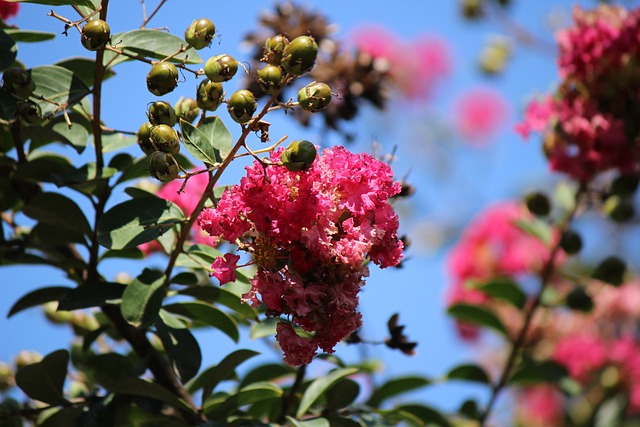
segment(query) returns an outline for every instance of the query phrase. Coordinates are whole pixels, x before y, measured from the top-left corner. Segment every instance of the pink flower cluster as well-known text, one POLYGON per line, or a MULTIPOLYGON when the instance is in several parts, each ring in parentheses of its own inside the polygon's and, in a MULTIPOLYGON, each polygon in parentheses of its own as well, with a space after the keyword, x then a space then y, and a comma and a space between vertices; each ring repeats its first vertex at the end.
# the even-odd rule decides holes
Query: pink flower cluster
MULTIPOLYGON (((488 208, 472 221, 462 235, 460 240, 450 253, 448 260, 448 270, 453 282, 446 299, 450 305, 458 303, 480 304, 488 302, 488 297, 480 291, 466 287, 470 280, 482 281, 494 277, 511 277, 538 272, 550 253, 548 248, 539 240, 520 229, 516 224, 518 220, 529 220, 533 217, 524 206, 515 202, 502 202, 488 208)), ((478 328, 462 323, 458 323, 459 334, 465 339, 475 339, 478 335, 478 328)))
POLYGON ((554 96, 540 101, 533 101, 526 109, 524 121, 515 128, 525 139, 531 131, 543 132, 545 136, 544 149, 553 170, 565 173, 580 181, 590 180, 601 172, 614 169, 626 174, 638 172, 640 149, 636 138, 640 131, 636 115, 640 90, 640 73, 636 65, 640 59, 640 9, 628 11, 620 7, 602 5, 593 11, 585 11, 579 8, 574 9, 574 26, 558 33, 557 38, 559 46, 559 68, 562 81, 554 96))
POLYGON ((355 30, 351 35, 350 39, 356 49, 376 59, 386 61, 389 68, 389 73, 398 90, 405 96, 415 99, 423 99, 428 98, 432 95, 437 84, 450 73, 451 63, 449 48, 443 40, 426 36, 409 42, 405 42, 383 27, 375 26, 367 26, 355 30))
MULTIPOLYGON (((368 273, 368 260, 383 268, 397 265, 401 260, 403 246, 397 235, 398 217, 387 200, 400 191, 400 183, 394 182, 390 166, 366 154, 353 154, 341 146, 323 150, 309 170, 292 172, 283 167, 273 166, 265 168, 256 161, 247 171, 241 182, 225 191, 216 208, 203 211, 198 220, 199 225, 211 235, 231 242, 239 241, 239 247, 251 253, 258 267, 249 292, 243 298, 254 305, 265 304, 269 316, 288 316, 292 322, 282 321, 278 324, 276 337, 284 353, 286 362, 294 366, 310 363, 319 347, 326 352, 334 352, 334 345, 361 325, 361 315, 357 311, 359 291, 368 273), (299 335, 292 325, 300 326, 306 336, 299 335)), ((271 154, 272 161, 280 161, 280 150, 271 154)), ((233 261, 219 263, 218 267, 233 267, 233 261)))

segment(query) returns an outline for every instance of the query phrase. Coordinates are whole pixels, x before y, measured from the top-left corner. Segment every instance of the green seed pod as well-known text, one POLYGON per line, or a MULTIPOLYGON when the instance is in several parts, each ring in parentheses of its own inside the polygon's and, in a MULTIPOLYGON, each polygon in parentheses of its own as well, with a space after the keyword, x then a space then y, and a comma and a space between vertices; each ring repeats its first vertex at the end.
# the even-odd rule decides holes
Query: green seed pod
POLYGON ((41 354, 35 351, 25 350, 21 350, 15 357, 14 361, 15 365, 18 370, 26 366, 40 362, 43 358, 41 354))
POLYGON ((614 256, 610 256, 603 260, 596 268, 592 274, 592 278, 617 286, 621 285, 624 281, 624 277, 626 270, 626 265, 624 261, 619 258, 614 256))
POLYGON ((157 151, 148 156, 148 170, 151 176, 162 182, 170 182, 178 176, 179 170, 178 164, 171 154, 157 151))
POLYGON ((36 85, 28 71, 18 67, 12 67, 4 71, 2 82, 2 88, 19 99, 27 99, 34 92, 36 85))
POLYGON ((282 153, 281 160, 287 169, 294 172, 308 169, 313 163, 317 154, 316 146, 307 140, 299 140, 297 141, 293 141, 282 153))
POLYGON ((268 94, 272 94, 276 93, 281 89, 283 82, 282 75, 282 71, 280 67, 271 65, 268 65, 257 71, 257 75, 256 80, 259 86, 264 92, 268 94))
POLYGON ((150 104, 147 115, 149 120, 151 124, 155 125, 164 124, 173 127, 177 121, 177 117, 175 112, 169 102, 165 101, 157 101, 150 104))
POLYGON ((171 127, 167 125, 161 124, 150 127, 150 139, 153 146, 159 151, 172 154, 177 154, 180 150, 180 140, 177 132, 171 127))
POLYGON ((42 122, 42 114, 40 106, 36 102, 29 100, 18 102, 16 112, 16 117, 23 122, 29 124, 38 124, 42 122))
POLYGON ((239 123, 246 123, 251 119, 257 108, 257 102, 251 91, 242 89, 235 92, 232 95, 227 101, 228 112, 233 120, 239 123))
MULTIPOLYGON (((4 362, 0 362, 0 392, 3 392, 15 386, 14 372, 8 364, 4 362)), ((17 407, 15 409, 16 412, 22 409, 16 404, 17 407)), ((5 406, 0 406, 0 410, 5 409, 9 409, 5 406)), ((3 401, 3 404, 7 404, 6 403, 8 399, 3 401)))
POLYGON ((209 46, 215 34, 216 29, 214 23, 210 20, 206 18, 201 18, 193 21, 189 27, 185 31, 185 41, 198 50, 202 49, 205 47, 209 46))
POLYGON ((68 311, 57 311, 58 301, 52 301, 45 304, 43 308, 46 318, 51 322, 55 324, 65 324, 70 322, 72 317, 72 313, 68 311))
POLYGON ((568 255, 572 255, 576 254, 580 252, 583 246, 582 239, 580 235, 576 232, 572 230, 565 230, 562 234, 560 240, 560 246, 568 255))
POLYGON ((298 93, 298 103, 303 110, 311 112, 317 112, 326 108, 331 101, 332 97, 331 89, 324 83, 314 82, 302 88, 298 93))
POLYGON ((89 21, 83 28, 81 35, 81 43, 87 50, 94 51, 104 49, 111 37, 109 25, 105 21, 98 19, 89 21))
POLYGON ((526 205, 529 211, 533 214, 537 216, 546 216, 550 214, 551 208, 551 204, 549 200, 545 194, 538 192, 533 192, 526 195, 525 200, 526 205))
POLYGON ((194 121, 196 117, 200 114, 200 109, 197 104, 196 100, 192 98, 181 97, 177 102, 174 109, 176 114, 178 118, 186 121, 190 123, 194 121))
POLYGON ((567 296, 565 302, 566 306, 572 309, 584 312, 588 312, 592 310, 594 306, 594 303, 591 297, 582 286, 576 286, 567 296))
POLYGON ((632 199, 628 196, 622 196, 615 195, 608 197, 603 206, 603 211, 609 218, 615 222, 621 223, 626 222, 632 219, 635 213, 635 210, 632 199))
POLYGON ((176 66, 167 62, 160 62, 153 65, 147 77, 147 89, 153 94, 157 96, 161 96, 173 91, 176 87, 178 83, 178 72, 176 66))
POLYGON ((311 69, 315 63, 318 52, 318 46, 313 37, 307 36, 299 36, 290 42, 284 49, 281 65, 288 73, 296 76, 300 76, 311 69))
POLYGON ((265 41, 264 50, 264 55, 261 60, 271 65, 278 66, 281 64, 284 50, 287 45, 289 44, 289 40, 283 35, 280 34, 269 38, 265 41))
POLYGON ((476 20, 480 18, 484 15, 484 11, 483 7, 482 0, 462 0, 461 5, 461 12, 465 19, 472 20, 476 20))
POLYGON ((197 101, 197 106, 203 110, 208 111, 215 111, 223 101, 224 95, 224 91, 221 83, 213 82, 205 78, 198 86, 196 96, 197 101))
POLYGON ((142 151, 146 154, 150 154, 156 150, 151 142, 150 135, 150 130, 153 125, 149 122, 145 122, 145 123, 141 125, 137 133, 136 134, 137 138, 137 142, 142 151))
POLYGON ((238 69, 238 62, 232 56, 225 54, 210 57, 206 62, 204 67, 204 71, 208 79, 213 82, 224 82, 230 80, 236 73, 238 69))

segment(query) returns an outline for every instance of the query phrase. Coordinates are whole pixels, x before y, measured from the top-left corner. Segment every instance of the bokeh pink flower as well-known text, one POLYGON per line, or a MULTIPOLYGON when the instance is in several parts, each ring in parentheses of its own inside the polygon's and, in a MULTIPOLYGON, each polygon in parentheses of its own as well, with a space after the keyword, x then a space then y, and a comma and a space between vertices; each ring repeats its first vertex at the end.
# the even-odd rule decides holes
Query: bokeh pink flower
POLYGON ((455 101, 453 115, 455 127, 465 141, 472 145, 479 146, 486 145, 499 131, 507 122, 509 115, 509 107, 507 101, 497 92, 488 88, 477 88, 466 91, 455 101))

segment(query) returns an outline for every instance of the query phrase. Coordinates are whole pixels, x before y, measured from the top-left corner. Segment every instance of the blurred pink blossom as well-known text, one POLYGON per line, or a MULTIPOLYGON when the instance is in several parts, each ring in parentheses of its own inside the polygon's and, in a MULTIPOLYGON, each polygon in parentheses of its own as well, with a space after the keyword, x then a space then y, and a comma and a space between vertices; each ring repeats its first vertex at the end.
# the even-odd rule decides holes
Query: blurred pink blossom
POLYGON ((466 92, 454 103, 454 122, 457 129, 464 139, 473 145, 484 145, 503 127, 508 119, 509 113, 509 109, 507 101, 497 92, 491 89, 485 88, 476 88, 466 92))

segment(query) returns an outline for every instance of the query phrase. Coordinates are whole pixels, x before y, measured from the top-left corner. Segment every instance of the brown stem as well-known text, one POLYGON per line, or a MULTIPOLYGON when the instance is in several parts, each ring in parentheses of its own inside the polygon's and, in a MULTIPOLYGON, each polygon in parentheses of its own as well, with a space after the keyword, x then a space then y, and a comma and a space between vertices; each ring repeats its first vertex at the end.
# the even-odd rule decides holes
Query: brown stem
MULTIPOLYGON (((167 0, 161 0, 159 4, 157 6, 151 13, 148 17, 145 17, 143 22, 140 27, 141 28, 145 28, 145 27, 148 23, 156 14, 164 4, 167 0)), ((146 9, 144 6, 144 1, 142 1, 143 7, 143 14, 146 14, 146 9)))
POLYGON ((24 144, 20 136, 21 125, 19 120, 15 120, 11 122, 10 129, 12 137, 17 154, 18 160, 18 164, 23 164, 26 160, 26 154, 24 148, 24 144))
MULTIPOLYGON (((506 363, 497 382, 492 388, 488 403, 484 411, 479 418, 479 426, 483 427, 488 419, 500 393, 506 386, 516 362, 518 356, 524 345, 531 326, 533 318, 542 301, 542 295, 549 284, 555 271, 555 261, 557 256, 560 251, 560 239, 559 237, 551 249, 549 257, 545 262, 540 275, 540 287, 532 302, 525 310, 522 327, 512 344, 506 363)), ((574 205, 558 226, 560 237, 564 231, 566 231, 569 225, 575 216, 580 204, 580 199, 586 190, 586 186, 582 183, 580 187, 576 192, 574 205)))
POLYGON ((282 424, 285 420, 290 408, 294 403, 298 392, 303 383, 304 379, 306 373, 307 365, 303 365, 297 368, 295 380, 288 393, 283 397, 280 415, 278 419, 278 423, 282 424))
MULTIPOLYGON (((156 60, 152 60, 140 55, 136 54, 129 53, 121 49, 118 49, 112 46, 106 45, 105 49, 126 57, 143 62, 150 64, 154 64, 160 62, 156 60)), ((174 64, 176 67, 188 72, 192 73, 197 76, 203 75, 196 70, 193 70, 187 67, 183 64, 177 63, 179 64, 174 64)), ((182 52, 178 50, 178 52, 169 57, 172 57, 182 52)))

